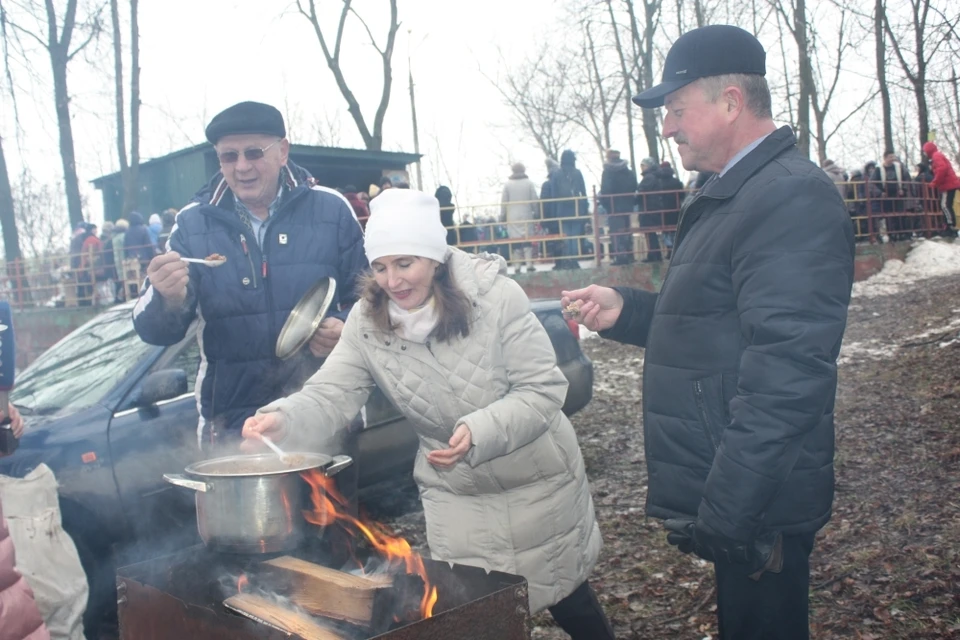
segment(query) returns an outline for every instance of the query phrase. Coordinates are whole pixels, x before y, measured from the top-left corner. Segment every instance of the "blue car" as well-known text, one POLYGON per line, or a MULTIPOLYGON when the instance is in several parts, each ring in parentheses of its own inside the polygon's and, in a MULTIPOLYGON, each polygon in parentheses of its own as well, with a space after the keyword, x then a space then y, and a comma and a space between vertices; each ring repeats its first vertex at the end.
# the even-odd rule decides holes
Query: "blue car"
MULTIPOLYGON (((179 344, 163 348, 145 344, 135 333, 131 319, 132 302, 105 311, 51 347, 19 375, 11 399, 25 418, 26 429, 16 453, 0 460, 0 474, 22 477, 43 462, 51 468, 59 481, 63 525, 77 545, 92 591, 85 623, 88 637, 94 637, 103 612, 114 607, 114 568, 198 543, 193 494, 164 482, 163 473, 181 473, 186 466, 202 457, 197 442, 198 407, 193 391, 200 359, 194 326, 179 344)), ((375 392, 366 406, 367 426, 351 446, 356 455, 359 490, 369 492, 411 476, 418 442, 413 430, 381 393, 375 392)), ((561 367, 570 384, 564 410, 569 415, 584 407, 592 398, 593 366, 580 350, 576 326, 563 319, 558 301, 533 301, 533 310, 549 333, 561 367)))

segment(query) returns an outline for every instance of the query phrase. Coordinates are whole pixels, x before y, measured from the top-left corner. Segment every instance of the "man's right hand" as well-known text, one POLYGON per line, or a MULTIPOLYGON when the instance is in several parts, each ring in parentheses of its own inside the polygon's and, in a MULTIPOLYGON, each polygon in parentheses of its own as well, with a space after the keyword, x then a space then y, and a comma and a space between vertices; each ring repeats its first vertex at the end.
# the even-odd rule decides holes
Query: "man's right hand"
POLYGON ((622 296, 615 289, 591 285, 583 289, 562 292, 561 304, 564 310, 578 300, 581 304, 578 312, 573 318, 592 331, 600 331, 612 328, 618 319, 624 304, 622 296))
POLYGON ((183 305, 187 295, 187 285, 189 281, 189 269, 187 263, 183 262, 177 252, 173 251, 154 257, 149 264, 147 270, 147 275, 152 286, 163 299, 168 307, 177 308, 183 305))

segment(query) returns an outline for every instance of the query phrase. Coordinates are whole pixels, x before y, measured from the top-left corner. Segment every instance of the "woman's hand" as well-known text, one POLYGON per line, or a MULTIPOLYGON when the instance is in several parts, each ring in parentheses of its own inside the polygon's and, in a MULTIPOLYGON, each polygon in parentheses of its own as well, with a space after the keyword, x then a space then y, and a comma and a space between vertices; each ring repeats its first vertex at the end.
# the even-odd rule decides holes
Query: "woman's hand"
POLYGON ((15 438, 19 440, 23 433, 24 425, 22 418, 15 406, 11 402, 6 409, 6 415, 10 418, 12 431, 15 438))
POLYGON ((287 436, 287 430, 282 421, 282 416, 276 412, 253 415, 245 421, 242 430, 243 441, 241 445, 242 450, 248 452, 256 452, 266 447, 262 442, 261 437, 266 436, 277 443, 287 436))
POLYGON ((464 424, 460 424, 455 430, 453 435, 449 441, 450 448, 430 452, 427 456, 428 463, 440 468, 450 468, 463 459, 468 452, 472 445, 472 435, 470 429, 464 424))

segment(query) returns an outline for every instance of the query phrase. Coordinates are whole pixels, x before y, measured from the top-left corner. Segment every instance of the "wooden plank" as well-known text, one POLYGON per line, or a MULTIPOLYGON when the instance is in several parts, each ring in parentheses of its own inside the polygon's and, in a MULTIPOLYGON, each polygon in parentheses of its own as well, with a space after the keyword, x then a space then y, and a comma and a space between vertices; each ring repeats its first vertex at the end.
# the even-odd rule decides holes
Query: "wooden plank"
POLYGON ((288 598, 295 604, 313 615, 319 615, 363 626, 369 626, 375 622, 376 614, 392 603, 389 594, 394 580, 388 575, 371 576, 359 576, 339 571, 289 556, 283 556, 259 564, 251 579, 266 590, 276 592, 288 598))
POLYGON ((346 637, 330 630, 303 614, 293 611, 259 596, 247 593, 242 593, 231 597, 224 601, 225 606, 256 621, 292 634, 298 635, 306 640, 347 640, 346 637))

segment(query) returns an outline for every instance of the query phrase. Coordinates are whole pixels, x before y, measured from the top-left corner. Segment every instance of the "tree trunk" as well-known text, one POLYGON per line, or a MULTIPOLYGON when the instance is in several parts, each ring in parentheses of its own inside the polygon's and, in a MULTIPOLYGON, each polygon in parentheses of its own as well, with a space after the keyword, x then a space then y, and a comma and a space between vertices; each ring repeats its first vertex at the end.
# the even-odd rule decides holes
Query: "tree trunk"
POLYGON ((0 139, 0 223, 2 230, 5 254, 5 259, 8 263, 22 257, 20 245, 19 234, 16 223, 11 185, 2 144, 2 139, 0 139))
POLYGON ((810 158, 810 141, 811 135, 810 114, 811 87, 813 82, 808 41, 808 29, 805 10, 805 0, 795 0, 794 11, 794 27, 793 31, 798 49, 799 59, 799 77, 800 85, 797 118, 798 130, 797 134, 799 150, 805 158, 810 158))
POLYGON ((130 115, 130 143, 129 182, 126 186, 130 188, 124 192, 124 211, 128 213, 135 210, 138 206, 139 186, 139 167, 140 155, 139 151, 140 97, 139 35, 138 20, 138 0, 130 0, 131 40, 130 115))
MULTIPOLYGON (((653 60, 654 41, 657 25, 656 17, 660 7, 660 0, 645 0, 644 4, 645 12, 645 21, 644 46, 642 50, 644 88, 654 87, 653 60)), ((659 163, 660 151, 660 137, 659 126, 656 109, 643 109, 643 127, 648 146, 649 157, 653 158, 655 162, 659 163)), ((633 165, 634 170, 637 166, 633 165)))
POLYGON ((116 142, 124 195, 122 215, 128 214, 126 198, 129 179, 129 170, 127 158, 125 123, 122 44, 118 0, 110 0, 110 6, 113 40, 115 82, 116 142))
POLYGON ((612 0, 607 0, 608 11, 611 19, 611 27, 613 31, 614 39, 621 66, 625 90, 625 101, 626 105, 625 112, 627 124, 627 133, 630 162, 630 167, 635 167, 635 152, 633 118, 633 112, 634 106, 632 102, 633 93, 631 85, 631 76, 627 67, 626 54, 623 48, 619 32, 619 26, 616 19, 612 4, 612 0))
POLYGON ((884 136, 884 152, 893 150, 894 146, 893 139, 892 112, 890 93, 886 78, 886 56, 884 34, 884 27, 885 13, 884 0, 875 0, 874 30, 876 49, 876 67, 882 106, 882 112, 884 136))
POLYGON ((706 25, 706 20, 702 0, 694 0, 694 4, 696 23, 698 28, 702 27, 706 25))
POLYGON ((929 133, 929 114, 926 97, 926 81, 927 60, 925 52, 925 27, 929 0, 924 0, 923 17, 919 16, 920 6, 920 1, 913 3, 914 13, 914 20, 915 54, 917 62, 917 72, 915 77, 914 88, 918 109, 917 113, 921 147, 927 141, 929 133))
POLYGON ((16 304, 21 305, 30 300, 30 293, 24 276, 19 234, 16 223, 12 191, 1 138, 0 140, 0 223, 2 230, 5 254, 7 276, 11 291, 11 298, 16 304))
POLYGON ((69 104, 69 97, 67 83, 67 52, 55 50, 50 53, 53 74, 55 105, 58 124, 60 152, 64 174, 64 181, 71 229, 75 227, 84 221, 79 186, 69 104))

